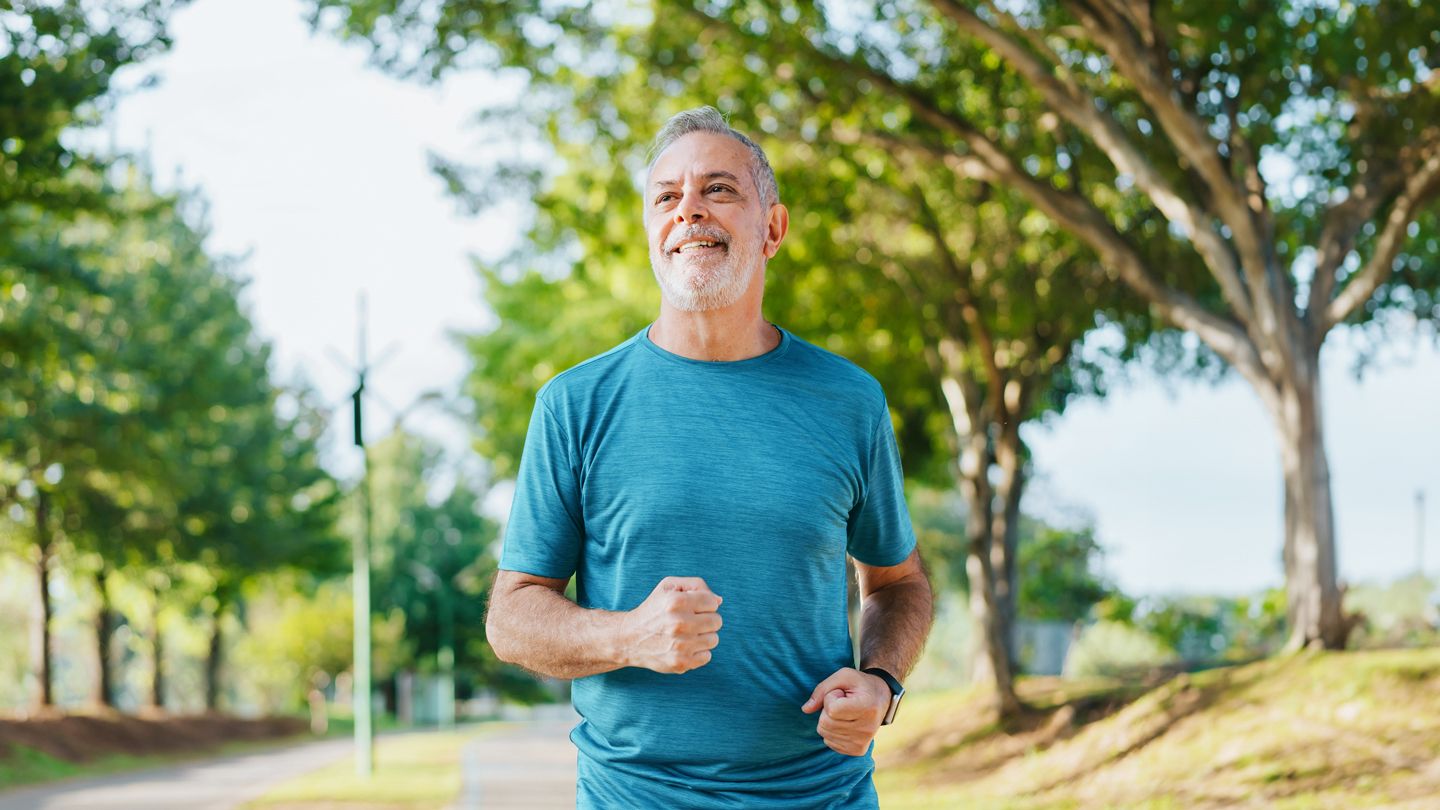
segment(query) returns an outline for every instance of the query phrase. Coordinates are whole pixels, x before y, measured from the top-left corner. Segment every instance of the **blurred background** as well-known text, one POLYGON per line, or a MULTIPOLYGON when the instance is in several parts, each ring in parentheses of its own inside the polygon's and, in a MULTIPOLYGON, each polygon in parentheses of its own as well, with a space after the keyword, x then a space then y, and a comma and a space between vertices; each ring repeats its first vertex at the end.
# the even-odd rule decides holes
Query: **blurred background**
MULTIPOLYGON (((963 714, 999 718, 1008 739, 1063 726, 1026 750, 1060 744, 1154 689, 1176 689, 1177 674, 1247 672, 1333 651, 1412 650, 1422 658, 1386 659, 1436 699, 1439 552, 1426 512, 1440 494, 1440 123, 1440 8, 1415 0, 1202 4, 1182 2, 470 2, 466 0, 34 0, 0 5, 0 625, 0 710, 15 720, 69 713, 279 715, 346 721, 354 695, 352 553, 369 536, 374 708, 385 727, 447 724, 503 715, 507 707, 566 701, 568 687, 499 663, 484 642, 483 613, 534 393, 554 374, 633 335, 659 308, 644 241, 638 192, 649 138, 675 111, 712 103, 768 150, 793 227, 767 276, 766 316, 806 339, 856 360, 884 383, 901 443, 912 515, 940 599, 935 632, 909 684, 939 702, 893 755, 945 807, 963 789, 1008 791, 1006 756, 975 751, 963 714), (970 777, 931 777, 957 754, 993 763, 970 777)), ((1320 759, 1329 782, 1279 755, 1277 741, 1265 772, 1239 778, 1236 796, 1301 782, 1318 797, 1365 795, 1336 747, 1320 759)), ((1376 766, 1436 786, 1440 733, 1431 725, 1379 740, 1428 753, 1376 766)), ((1303 679, 1384 692, 1341 663, 1303 679)), ((1087 775, 1086 797, 1122 803, 1135 797, 1087 775)), ((1075 798, 1042 779, 1037 795, 1075 798)))

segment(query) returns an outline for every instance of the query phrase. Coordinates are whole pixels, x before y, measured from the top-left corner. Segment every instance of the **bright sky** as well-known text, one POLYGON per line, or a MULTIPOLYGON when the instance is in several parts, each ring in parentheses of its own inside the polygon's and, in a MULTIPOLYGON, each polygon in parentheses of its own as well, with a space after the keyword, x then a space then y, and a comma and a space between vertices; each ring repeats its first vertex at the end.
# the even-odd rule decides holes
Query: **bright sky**
MULTIPOLYGON (((477 219, 461 215, 427 167, 426 150, 475 161, 494 145, 477 144, 465 120, 513 86, 475 74, 432 87, 396 81, 367 66, 363 49, 309 36, 295 0, 205 0, 180 12, 173 21, 174 50, 140 70, 161 75, 161 86, 125 97, 113 118, 114 139, 125 148, 148 147, 159 177, 168 184, 178 170, 210 200, 214 250, 248 254, 248 305, 262 335, 274 342, 281 376, 303 373, 336 405, 344 405, 353 380, 331 357, 354 360, 357 294, 369 294, 371 360, 395 346, 370 383, 388 403, 402 411, 425 390, 455 391, 466 369, 465 357, 447 334, 474 330, 488 322, 468 256, 498 256, 518 235, 514 212, 477 219)), ((1026 432, 1039 469, 1026 508, 1041 515, 1089 514, 1097 523, 1109 574, 1128 592, 1248 592, 1280 583, 1281 493, 1276 440, 1258 401, 1244 384, 1160 383, 1144 375, 1106 400, 1076 402, 1064 416, 1026 432)), ((1354 355, 1344 334, 1331 337, 1324 358, 1326 427, 1335 494, 1342 577, 1355 581, 1389 579, 1414 571, 1417 557, 1416 491, 1424 489, 1433 508, 1440 499, 1440 353, 1427 338, 1397 333, 1379 365, 1358 385, 1349 371, 1354 355)), ((451 421, 421 409, 405 419, 463 452, 463 434, 451 421)), ((355 453, 347 448, 348 412, 339 411, 331 462, 343 473, 355 469, 355 453)), ((1432 519, 1425 567, 1440 571, 1440 547, 1432 519)), ((374 410, 372 437, 387 428, 394 416, 374 410)))

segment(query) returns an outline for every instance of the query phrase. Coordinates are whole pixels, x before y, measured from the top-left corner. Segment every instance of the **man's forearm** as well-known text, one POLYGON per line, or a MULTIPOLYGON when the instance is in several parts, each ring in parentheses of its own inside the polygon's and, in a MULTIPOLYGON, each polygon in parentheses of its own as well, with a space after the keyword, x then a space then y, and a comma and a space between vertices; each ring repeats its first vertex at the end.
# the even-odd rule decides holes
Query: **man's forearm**
POLYGON ((627 666, 624 613, 584 608, 552 589, 538 585, 526 585, 515 588, 504 596, 504 609, 497 611, 493 603, 486 624, 492 648, 501 659, 546 676, 571 679, 612 671, 627 666))
POLYGON ((902 680, 919 658, 933 620, 933 602, 930 586, 924 576, 902 580, 876 590, 863 599, 860 634, 861 638, 861 668, 880 667, 902 680))

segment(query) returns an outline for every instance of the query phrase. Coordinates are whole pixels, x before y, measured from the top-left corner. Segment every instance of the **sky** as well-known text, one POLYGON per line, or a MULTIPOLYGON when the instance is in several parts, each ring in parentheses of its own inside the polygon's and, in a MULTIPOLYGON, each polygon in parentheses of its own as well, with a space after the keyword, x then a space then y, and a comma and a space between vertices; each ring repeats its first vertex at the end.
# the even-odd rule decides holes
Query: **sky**
MULTIPOLYGON (((468 366, 452 335, 494 325, 482 301, 471 257, 495 258, 516 242, 521 220, 513 206, 479 218, 462 214, 427 167, 428 150, 477 163, 504 146, 480 142, 466 123, 478 110, 519 92, 516 83, 474 73, 429 86, 390 78, 366 63, 366 50, 324 35, 311 37, 295 0, 200 0, 173 17, 173 50, 119 78, 122 87, 156 74, 160 84, 121 97, 103 138, 148 155, 161 183, 197 186, 209 201, 213 251, 246 255, 240 273, 251 280, 244 299, 260 334, 274 345, 279 378, 303 374, 338 410, 327 460, 340 475, 354 472, 359 456, 346 445, 360 294, 367 295, 370 360, 383 357, 368 382, 387 405, 371 410, 369 436, 383 435, 403 411, 406 425, 446 442, 455 458, 466 458, 464 432, 454 419, 429 406, 409 408, 425 391, 455 392, 468 366)), ((1128 593, 1249 593, 1281 584, 1281 489, 1277 440, 1258 399, 1243 382, 1165 381, 1141 370, 1104 400, 1078 400, 1062 415, 1025 429, 1037 471, 1024 508, 1055 521, 1093 520, 1104 548, 1103 571, 1128 593)), ((1440 357, 1432 336, 1401 323, 1360 382, 1353 374, 1357 340, 1343 333, 1331 337, 1322 356, 1327 445, 1334 489, 1341 578, 1353 582, 1385 581, 1414 572, 1418 561, 1416 492, 1425 491, 1432 514, 1440 514, 1440 357)), ((1433 517, 1425 522, 1425 569, 1440 572, 1440 541, 1433 517)), ((497 485, 489 508, 503 516, 509 488, 497 485)))

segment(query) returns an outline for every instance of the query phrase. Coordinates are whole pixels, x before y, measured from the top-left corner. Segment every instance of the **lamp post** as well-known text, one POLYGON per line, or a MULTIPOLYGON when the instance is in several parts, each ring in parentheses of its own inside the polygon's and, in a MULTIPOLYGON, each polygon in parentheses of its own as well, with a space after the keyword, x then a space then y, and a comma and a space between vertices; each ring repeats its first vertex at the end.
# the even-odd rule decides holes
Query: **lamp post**
POLYGON ((372 716, 372 696, 370 556, 373 516, 370 465, 370 455, 364 441, 363 424, 363 400, 366 376, 369 370, 366 360, 366 316, 365 299, 362 293, 359 301, 358 378, 357 386, 352 395, 354 444, 361 449, 363 461, 362 500, 362 528, 352 547, 353 579, 353 666, 354 674, 353 695, 354 735, 356 750, 356 774, 368 778, 373 773, 374 743, 372 716))

